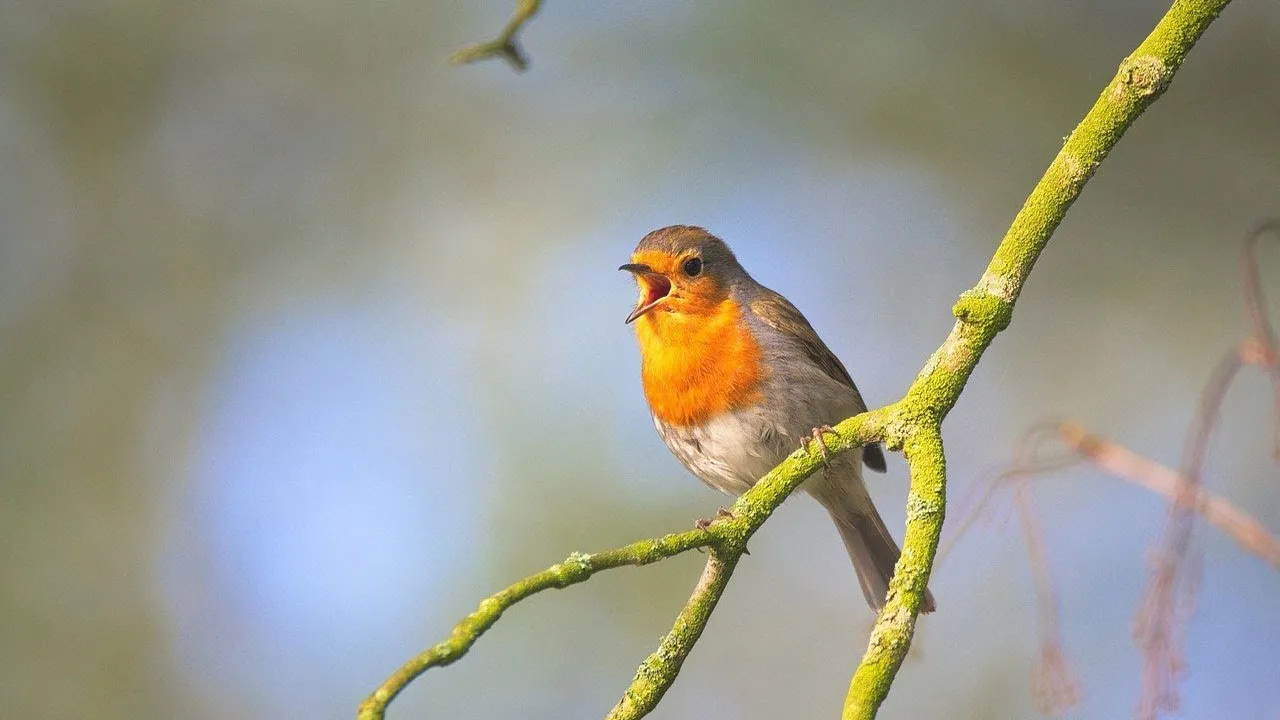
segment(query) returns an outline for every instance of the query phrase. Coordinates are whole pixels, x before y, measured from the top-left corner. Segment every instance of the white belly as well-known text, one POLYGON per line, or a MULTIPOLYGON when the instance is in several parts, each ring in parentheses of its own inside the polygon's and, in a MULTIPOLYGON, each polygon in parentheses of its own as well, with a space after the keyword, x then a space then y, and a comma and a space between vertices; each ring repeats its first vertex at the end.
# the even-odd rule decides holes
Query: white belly
POLYGON ((788 455, 799 447, 800 437, 765 419, 758 407, 724 412, 698 426, 672 426, 654 418, 657 431, 676 458, 696 476, 711 487, 735 496, 744 492, 788 455))

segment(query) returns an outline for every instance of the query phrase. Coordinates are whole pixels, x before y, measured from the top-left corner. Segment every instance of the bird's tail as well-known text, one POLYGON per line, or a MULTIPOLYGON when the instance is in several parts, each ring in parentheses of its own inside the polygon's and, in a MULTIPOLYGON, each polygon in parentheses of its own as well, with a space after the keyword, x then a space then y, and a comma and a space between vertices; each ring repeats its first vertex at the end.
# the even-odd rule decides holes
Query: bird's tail
MULTIPOLYGON (((895 565, 900 556, 900 550, 873 504, 860 478, 855 477, 834 487, 823 488, 826 492, 812 493, 828 511, 834 521, 856 570, 860 585, 868 604, 876 611, 883 607, 895 565)), ((931 592, 927 590, 920 608, 920 612, 933 612, 937 607, 931 592)))

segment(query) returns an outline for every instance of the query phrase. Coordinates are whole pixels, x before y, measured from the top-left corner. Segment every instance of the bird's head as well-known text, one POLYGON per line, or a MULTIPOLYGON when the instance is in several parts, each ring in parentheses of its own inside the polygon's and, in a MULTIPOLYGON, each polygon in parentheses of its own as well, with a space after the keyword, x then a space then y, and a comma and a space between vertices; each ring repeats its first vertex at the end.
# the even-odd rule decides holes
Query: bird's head
POLYGON ((627 324, 652 314, 674 314, 682 319, 714 314, 729 295, 736 283, 749 278, 725 243, 701 228, 688 226, 671 226, 651 232, 640 241, 629 261, 618 269, 634 274, 640 293, 636 306, 626 318, 627 324))

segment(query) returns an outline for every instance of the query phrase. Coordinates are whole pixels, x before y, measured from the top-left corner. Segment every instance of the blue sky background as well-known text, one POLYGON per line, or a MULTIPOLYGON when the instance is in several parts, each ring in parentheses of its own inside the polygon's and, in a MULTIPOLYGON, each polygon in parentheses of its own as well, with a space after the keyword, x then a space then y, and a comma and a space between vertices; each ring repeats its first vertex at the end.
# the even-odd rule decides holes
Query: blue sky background
MULTIPOLYGON (((1023 197, 1119 62, 1160 17, 1161 3, 996 3, 606 4, 552 0, 526 32, 531 70, 443 65, 448 52, 501 27, 506 4, 159 3, 7 8, 0 77, 17 89, 0 97, 0 213, 9 229, 0 240, 1 519, 0 705, 23 717, 341 718, 402 661, 439 640, 483 597, 568 555, 686 528, 727 501, 693 479, 665 452, 644 409, 633 337, 622 323, 636 292, 618 267, 644 232, 672 222, 702 224, 728 241, 757 279, 791 297, 850 368, 872 405, 898 398, 951 326, 950 304, 974 282, 1023 197)), ((1010 458, 1020 434, 1046 418, 1070 418, 1174 466, 1202 386, 1221 354, 1247 331, 1236 272, 1238 240, 1278 206, 1280 13, 1266 4, 1239 4, 1212 28, 1173 86, 1100 169, 1038 265, 1010 327, 986 356, 945 428, 953 519, 1010 458)), ((872 621, 837 537, 817 504, 797 497, 761 530, 699 645, 654 718, 835 718, 872 621)), ((694 554, 644 569, 621 569, 518 605, 458 665, 429 672, 394 704, 391 717, 602 717, 683 604, 702 560, 694 554)), ((1031 717, 1036 608, 1025 546, 1004 496, 934 572, 940 611, 920 623, 916 646, 884 708, 884 717, 1031 717)), ((1082 466, 1037 481, 1037 501, 1061 598, 1062 634, 1085 694, 1068 718, 1129 717, 1139 693, 1139 657, 1129 634, 1165 509, 1160 499, 1082 466)), ((1212 529, 1199 528, 1203 581, 1187 635, 1183 717, 1274 717, 1279 707, 1280 627, 1271 616, 1280 575, 1212 529)), ((1280 472, 1268 454, 1274 426, 1265 380, 1247 370, 1229 395, 1209 461, 1206 482, 1270 527, 1280 529, 1280 472)), ((882 513, 900 538, 907 473, 894 455, 887 475, 869 479, 882 513)), ((1262 253, 1270 290, 1280 250, 1262 253)))

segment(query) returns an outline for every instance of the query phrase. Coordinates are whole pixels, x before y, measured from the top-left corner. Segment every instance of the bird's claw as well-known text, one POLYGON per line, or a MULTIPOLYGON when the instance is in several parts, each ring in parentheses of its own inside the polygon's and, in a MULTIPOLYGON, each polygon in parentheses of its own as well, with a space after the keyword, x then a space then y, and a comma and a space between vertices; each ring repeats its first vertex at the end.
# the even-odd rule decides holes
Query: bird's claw
POLYGON ((734 518, 735 516, 731 510, 725 507, 720 507, 717 511, 715 518, 700 518, 695 521, 695 528, 704 531, 708 531, 711 525, 717 520, 727 518, 734 518))
POLYGON ((809 436, 802 438, 801 443, 801 449, 807 451, 810 442, 816 443, 824 467, 829 467, 829 452, 823 441, 823 434, 837 434, 835 430, 829 425, 822 425, 812 429, 809 436))
MULTIPOLYGON (((709 532, 712 524, 718 520, 723 519, 732 519, 737 517, 730 509, 722 506, 718 509, 714 518, 700 518, 695 521, 695 528, 704 532, 709 532)), ((748 555, 750 554, 749 550, 744 546, 742 550, 743 554, 748 555)), ((701 552, 703 548, 697 548, 701 552)))

